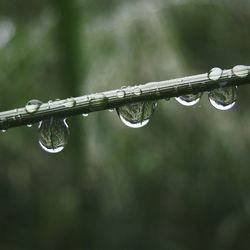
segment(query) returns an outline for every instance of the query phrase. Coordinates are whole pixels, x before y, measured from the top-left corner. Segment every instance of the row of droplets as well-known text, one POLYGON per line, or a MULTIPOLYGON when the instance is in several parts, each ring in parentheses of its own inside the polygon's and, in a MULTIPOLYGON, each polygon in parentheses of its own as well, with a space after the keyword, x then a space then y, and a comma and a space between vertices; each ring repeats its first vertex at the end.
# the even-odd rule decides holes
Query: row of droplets
MULTIPOLYGON (((52 153, 57 153, 63 150, 67 144, 70 136, 69 127, 65 119, 50 117, 52 118, 42 121, 40 121, 38 126, 39 132, 39 143, 42 148, 47 152, 52 153)), ((129 127, 134 128, 140 128, 146 125, 149 121, 157 106, 157 101, 143 101, 124 105, 120 107, 116 108, 117 113, 124 124, 129 127)), ((216 108, 222 110, 226 110, 234 106, 236 99, 236 87, 226 87, 213 90, 208 94, 211 104, 216 108)), ((178 102, 186 106, 191 106, 197 104, 201 97, 201 93, 196 94, 191 94, 178 97, 176 99, 178 102)), ((41 102, 37 100, 30 100, 25 107, 27 112, 31 114, 35 112, 39 109, 41 102)), ((83 116, 88 116, 88 114, 84 112, 83 116)), ((31 123, 26 126, 31 127, 31 123)), ((109 110, 113 112, 113 109, 109 110)))
MULTIPOLYGON (((57 153, 63 150, 67 143, 70 135, 69 128, 65 119, 51 117, 50 119, 39 122, 39 144, 46 152, 53 153, 57 153)), ((141 101, 143 102, 130 103, 116 108, 117 113, 124 124, 129 127, 134 128, 140 128, 146 125, 149 121, 157 106, 157 101, 141 101)), ((237 87, 233 86, 228 87, 222 87, 213 90, 208 93, 208 97, 211 104, 216 108, 220 110, 228 110, 234 106, 237 98, 237 87)), ((203 93, 189 94, 177 97, 176 99, 181 105, 190 106, 197 104, 201 98, 202 94, 203 93)), ((232 70, 228 70, 229 77, 233 74, 239 77, 246 77, 249 73, 249 66, 237 65, 232 70)), ((42 102, 38 100, 30 100, 25 107, 27 113, 32 114, 36 112, 41 107, 42 102)), ((219 80, 223 73, 223 70, 219 68, 214 68, 208 73, 208 78, 215 81, 219 80)), ((69 98, 64 105, 66 107, 72 107, 76 105, 76 102, 74 98, 69 98)), ((125 92, 122 87, 121 89, 117 91, 117 97, 122 99, 125 95, 125 92)), ((142 94, 140 87, 134 87, 134 94, 138 96, 142 94)), ((106 99, 99 95, 99 100, 106 99)), ((83 116, 88 116, 88 114, 84 112, 83 116)), ((47 106, 50 107, 51 101, 50 101, 47 106)), ((30 127, 33 125, 29 124, 26 126, 30 127)), ((113 112, 113 109, 109 110, 113 112)), ((5 130, 1 131, 5 133, 5 130)))

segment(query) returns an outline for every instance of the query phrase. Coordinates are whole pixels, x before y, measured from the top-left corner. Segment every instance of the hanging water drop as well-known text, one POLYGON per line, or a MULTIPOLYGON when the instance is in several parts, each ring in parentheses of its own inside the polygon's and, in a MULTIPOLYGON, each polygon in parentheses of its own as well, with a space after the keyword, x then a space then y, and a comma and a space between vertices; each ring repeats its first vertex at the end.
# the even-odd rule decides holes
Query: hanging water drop
POLYGON ((181 96, 175 98, 179 103, 185 106, 190 106, 194 105, 198 103, 202 95, 202 93, 198 93, 196 94, 189 94, 181 96))
POLYGON ((27 124, 27 127, 30 128, 32 127, 32 124, 27 124))
POLYGON ((221 68, 215 67, 216 68, 212 68, 209 73, 208 76, 210 80, 214 80, 215 81, 219 80, 222 75, 223 71, 221 68))
POLYGON ((248 66, 242 65, 238 65, 233 68, 233 72, 237 77, 241 77, 242 78, 247 77, 250 71, 250 67, 248 66))
POLYGON ((235 104, 237 98, 237 94, 236 87, 234 86, 229 86, 231 87, 227 87, 215 89, 211 91, 208 95, 210 103, 217 109, 222 110, 227 110, 233 107, 235 104))
POLYGON ((125 105, 118 108, 117 107, 117 112, 122 122, 129 127, 134 128, 139 128, 144 126, 148 123, 150 118, 154 111, 157 105, 157 101, 145 101, 143 102, 139 102, 128 104, 125 105))
POLYGON ((5 129, 2 129, 1 132, 4 133, 8 130, 5 129))
POLYGON ((29 101, 28 102, 25 107, 25 110, 28 112, 26 113, 32 114, 36 112, 40 107, 42 104, 42 102, 38 100, 34 99, 33 99, 29 101))
POLYGON ((83 118, 84 117, 88 117, 89 114, 87 113, 82 113, 83 118))
POLYGON ((54 118, 52 117, 51 119, 47 120, 41 121, 39 125, 39 143, 42 148, 47 152, 52 153, 57 153, 63 150, 67 143, 69 138, 69 129, 65 119, 54 118))

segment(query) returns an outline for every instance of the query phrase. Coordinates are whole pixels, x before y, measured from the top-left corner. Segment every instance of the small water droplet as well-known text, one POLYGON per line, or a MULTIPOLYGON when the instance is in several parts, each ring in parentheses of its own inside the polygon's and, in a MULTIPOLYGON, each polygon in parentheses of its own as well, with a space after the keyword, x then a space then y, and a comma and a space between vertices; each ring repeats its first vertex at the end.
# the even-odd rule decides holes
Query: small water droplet
POLYGON ((27 127, 30 128, 32 127, 32 124, 27 124, 27 127))
POLYGON ((213 81, 219 80, 222 75, 223 71, 221 68, 215 67, 216 68, 212 68, 209 73, 208 76, 210 80, 215 80, 213 81))
POLYGON ((42 148, 47 152, 52 153, 57 153, 63 150, 67 143, 69 138, 69 129, 65 119, 51 118, 52 119, 45 120, 40 122, 39 127, 39 143, 42 148))
POLYGON ((125 91, 123 90, 118 90, 117 93, 117 97, 120 98, 124 98, 125 96, 125 91))
POLYGON ((233 107, 235 104, 237 97, 237 93, 235 85, 230 87, 227 87, 215 89, 211 91, 208 95, 209 100, 212 105, 217 109, 222 110, 227 110, 233 107))
POLYGON ((174 98, 179 102, 179 103, 185 106, 192 106, 198 103, 202 95, 202 93, 199 93, 195 94, 189 94, 174 98))
POLYGON ((42 104, 43 103, 39 100, 33 99, 29 101, 28 102, 25 107, 25 111, 26 109, 27 113, 32 114, 36 112, 37 110, 38 112, 38 110, 42 104))
POLYGON ((134 86, 133 92, 136 96, 140 96, 142 93, 141 89, 137 86, 135 88, 134 86))
POLYGON ((5 129, 2 129, 1 132, 4 133, 8 130, 5 129))
POLYGON ((89 114, 87 113, 82 113, 83 118, 84 117, 88 117, 89 114))
POLYGON ((76 104, 76 100, 73 98, 69 98, 65 101, 64 105, 65 107, 70 108, 75 106, 76 104))
POLYGON ((233 73, 237 76, 242 78, 247 77, 250 71, 250 67, 248 66, 242 65, 238 65, 233 68, 233 73))
POLYGON ((50 109, 51 107, 52 102, 53 103, 51 99, 50 101, 49 99, 47 108, 50 109))
POLYGON ((157 101, 146 101, 142 102, 138 102, 125 105, 118 108, 117 107, 117 112, 122 122, 129 127, 134 128, 139 128, 144 126, 148 124, 149 120, 155 109, 157 105, 157 101))

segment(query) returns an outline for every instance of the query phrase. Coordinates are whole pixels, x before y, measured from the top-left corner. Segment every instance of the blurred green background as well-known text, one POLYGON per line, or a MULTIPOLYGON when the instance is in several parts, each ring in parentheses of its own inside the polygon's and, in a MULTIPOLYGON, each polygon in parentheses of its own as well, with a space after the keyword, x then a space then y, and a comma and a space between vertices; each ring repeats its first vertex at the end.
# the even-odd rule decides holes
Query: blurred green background
MULTIPOLYGON (((60 154, 48 154, 39 147, 36 126, 11 129, 0 136, 0 250, 7 250, 60 250, 115 250, 119 249, 172 250, 232 250, 250 249, 250 117, 250 86, 238 87, 238 100, 234 108, 228 111, 218 111, 211 106, 205 92, 201 101, 193 107, 185 107, 173 100, 159 102, 157 109, 150 122, 145 128, 131 129, 122 124, 115 112, 106 111, 93 113, 86 117, 70 117, 71 138, 66 148, 60 154)), ((237 64, 250 64, 250 2, 246 0, 229 1, 183 0, 108 0, 35 0, 0 0, 0 111, 24 106, 27 101, 34 98, 46 101, 116 88, 123 86, 167 79, 206 72, 215 67, 230 68, 237 64)))

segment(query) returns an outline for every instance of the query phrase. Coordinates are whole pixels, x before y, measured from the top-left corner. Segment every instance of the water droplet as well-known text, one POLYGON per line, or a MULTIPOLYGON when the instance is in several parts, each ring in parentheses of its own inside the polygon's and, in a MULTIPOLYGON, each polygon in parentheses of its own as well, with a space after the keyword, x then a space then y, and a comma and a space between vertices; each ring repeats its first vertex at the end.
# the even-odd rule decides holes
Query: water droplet
POLYGON ((143 101, 145 102, 140 102, 128 104, 117 108, 117 112, 122 122, 129 127, 134 128, 139 128, 144 126, 148 123, 150 118, 154 111, 157 105, 157 101, 143 101))
POLYGON ((134 86, 133 92, 136 96, 140 96, 142 93, 141 89, 137 86, 135 88, 134 86))
POLYGON ((65 101, 64 105, 65 107, 70 108, 75 106, 76 104, 76 100, 73 98, 69 98, 65 101))
POLYGON ((41 101, 34 99, 33 99, 29 101, 28 102, 25 107, 25 110, 28 112, 26 113, 32 114, 36 112, 38 110, 42 103, 41 101))
POLYGON ((227 87, 215 89, 211 91, 208 95, 210 103, 216 108, 220 110, 227 110, 233 107, 235 104, 237 98, 237 94, 236 87, 234 86, 230 87, 227 87))
POLYGON ((52 119, 45 120, 40 122, 39 127, 39 143, 42 148, 47 152, 52 153, 57 153, 63 150, 68 141, 69 137, 69 129, 65 119, 51 118, 52 119))
POLYGON ((116 109, 112 108, 107 111, 112 112, 116 109))
POLYGON ((30 128, 32 127, 32 124, 27 124, 27 127, 30 128))
POLYGON ((47 108, 50 109, 51 107, 52 102, 53 103, 51 99, 50 101, 49 99, 47 108))
POLYGON ((1 132, 4 133, 8 130, 5 129, 2 129, 1 132))
POLYGON ((185 106, 190 106, 194 105, 198 103, 202 95, 202 93, 198 93, 196 94, 189 94, 174 98, 179 102, 179 103, 185 106))
POLYGON ((89 114, 87 113, 82 113, 83 118, 84 117, 88 117, 89 114))
POLYGON ((117 97, 120 98, 124 98, 125 96, 125 91, 123 90, 118 90, 117 93, 117 97))
POLYGON ((238 65, 233 68, 233 73, 237 76, 242 78, 247 77, 250 71, 250 67, 248 66, 242 65, 238 65))
POLYGON ((210 80, 215 80, 213 81, 219 80, 223 72, 224 71, 220 68, 216 67, 214 68, 212 68, 209 73, 208 76, 210 80))

